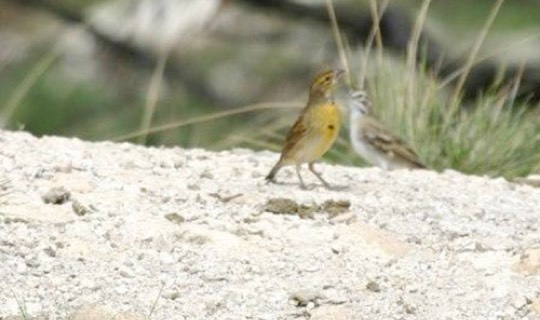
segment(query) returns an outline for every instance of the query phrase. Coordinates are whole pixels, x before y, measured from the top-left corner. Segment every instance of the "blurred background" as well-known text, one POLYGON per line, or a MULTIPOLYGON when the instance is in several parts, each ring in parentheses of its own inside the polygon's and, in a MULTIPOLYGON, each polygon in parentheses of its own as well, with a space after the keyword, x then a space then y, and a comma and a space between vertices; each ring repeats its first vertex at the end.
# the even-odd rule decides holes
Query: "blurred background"
MULTIPOLYGON (((27 131, 37 135, 75 136, 87 140, 125 140, 150 145, 176 145, 217 150, 238 147, 279 151, 284 137, 307 98, 307 88, 313 75, 322 68, 340 66, 350 70, 347 83, 354 86, 365 85, 375 102, 377 114, 386 125, 412 144, 425 162, 435 169, 452 168, 470 173, 516 177, 540 172, 540 18, 540 0, 477 1, 461 0, 406 1, 332 0, 0 0, 0 128, 27 131), (331 8, 335 9, 339 30, 332 30, 331 8)), ((327 161, 344 164, 365 165, 348 147, 347 130, 344 126, 339 140, 327 157, 327 161)), ((346 117, 346 101, 341 102, 346 117)), ((348 91, 345 83, 341 91, 348 91)))

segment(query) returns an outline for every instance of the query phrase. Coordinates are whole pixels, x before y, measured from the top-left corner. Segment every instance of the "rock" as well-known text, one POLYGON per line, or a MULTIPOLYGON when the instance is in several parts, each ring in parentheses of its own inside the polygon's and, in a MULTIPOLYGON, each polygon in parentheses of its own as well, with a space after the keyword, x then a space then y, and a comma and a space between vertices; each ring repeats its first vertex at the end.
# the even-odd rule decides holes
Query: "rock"
POLYGON ((176 290, 168 289, 170 290, 166 290, 162 293, 162 297, 168 299, 173 300, 177 299, 180 295, 180 293, 176 290))
POLYGON ((381 291, 380 285, 376 281, 372 280, 366 284, 366 289, 373 292, 377 292, 377 293, 381 291))
POLYGON ((117 294, 122 295, 126 294, 129 290, 127 287, 128 286, 123 285, 119 285, 114 288, 116 289, 114 289, 117 294))
POLYGON ((334 305, 323 305, 310 311, 310 315, 309 320, 342 320, 361 319, 358 314, 353 314, 351 308, 345 305, 336 306, 334 305))
POLYGON ((72 202, 72 208, 76 215, 83 216, 92 211, 90 208, 90 207, 84 205, 79 202, 78 200, 74 199, 72 202))
POLYGON ((326 200, 322 205, 322 210, 328 213, 330 218, 334 218, 341 214, 348 212, 350 208, 351 204, 349 200, 326 200))
POLYGON ((50 257, 56 257, 56 250, 55 250, 50 246, 45 248, 44 247, 43 252, 46 254, 50 257))
POLYGON ((209 195, 214 197, 224 203, 227 203, 235 199, 243 196, 243 194, 241 193, 234 194, 228 195, 224 195, 217 193, 210 193, 209 195))
POLYGON ((319 208, 315 205, 301 205, 291 199, 285 198, 270 198, 265 205, 264 208, 266 211, 278 214, 298 214, 302 218, 313 218, 313 214, 319 208))
POLYGON ((517 178, 512 179, 513 182, 518 184, 522 184, 532 186, 530 187, 540 188, 540 175, 531 175, 531 176, 524 178, 519 177, 517 178))
POLYGON ((97 288, 99 288, 98 287, 93 279, 89 279, 85 278, 80 281, 80 286, 84 288, 87 288, 93 290, 97 288))
POLYGON ((20 274, 26 274, 27 270, 27 266, 26 264, 22 262, 18 262, 16 266, 16 272, 20 274))
POLYGON ((173 223, 180 225, 181 224, 185 221, 185 218, 177 213, 173 213, 175 212, 167 214, 164 217, 168 220, 172 222, 173 223))
POLYGON ((265 205, 265 210, 273 213, 282 214, 297 214, 303 218, 313 218, 313 214, 318 211, 323 211, 329 214, 329 218, 333 218, 348 211, 350 207, 350 201, 346 200, 326 200, 321 206, 300 204, 291 199, 285 198, 270 198, 265 205))
POLYGON ((392 257, 397 257, 395 258, 403 257, 411 251, 411 245, 404 241, 400 241, 395 235, 388 231, 374 227, 362 222, 355 222, 347 226, 348 233, 346 237, 357 237, 363 239, 371 248, 379 250, 392 257))
POLYGON ((118 272, 122 277, 129 278, 134 278, 134 275, 132 270, 124 266, 121 266, 118 271, 118 272))
POLYGON ((71 314, 68 318, 68 320, 101 320, 105 319, 118 320, 144 320, 147 318, 144 316, 139 314, 128 312, 126 313, 116 312, 104 306, 100 305, 86 305, 81 307, 76 311, 71 314))
POLYGON ((32 317, 30 316, 13 315, 5 317, 0 317, 1 320, 45 320, 50 319, 45 315, 41 315, 32 317))
POLYGON ((535 298, 532 302, 531 300, 530 308, 533 313, 539 316, 540 316, 540 297, 536 299, 535 298))
POLYGON ((174 263, 175 261, 173 257, 170 253, 164 252, 160 252, 159 254, 159 258, 162 264, 166 264, 166 265, 174 263))
POLYGON ((316 305, 319 305, 319 301, 326 298, 324 294, 318 291, 314 290, 297 290, 299 291, 292 292, 290 295, 290 299, 294 302, 296 306, 304 307, 308 305, 310 302, 316 305))
POLYGON ((35 257, 31 257, 33 258, 27 258, 25 261, 26 265, 31 268, 38 268, 40 265, 40 261, 35 257))
POLYGON ((10 179, 4 178, 0 178, 0 198, 9 194, 10 193, 11 183, 10 179))
POLYGON ((344 213, 331 217, 331 222, 334 223, 344 223, 349 224, 355 222, 357 219, 357 214, 352 212, 348 212, 350 213, 344 213))
POLYGON ((70 192, 63 187, 54 187, 56 188, 52 188, 48 191, 42 196, 43 201, 47 204, 54 204, 59 205, 64 203, 69 200, 71 195, 70 192))
POLYGON ((520 255, 518 262, 514 266, 514 270, 518 272, 529 276, 536 275, 540 275, 540 248, 533 248, 527 249, 524 253, 520 255))
POLYGON ((345 293, 334 288, 330 288, 326 290, 325 289, 324 294, 325 298, 326 296, 325 303, 336 304, 342 304, 348 302, 348 298, 345 294, 345 293))

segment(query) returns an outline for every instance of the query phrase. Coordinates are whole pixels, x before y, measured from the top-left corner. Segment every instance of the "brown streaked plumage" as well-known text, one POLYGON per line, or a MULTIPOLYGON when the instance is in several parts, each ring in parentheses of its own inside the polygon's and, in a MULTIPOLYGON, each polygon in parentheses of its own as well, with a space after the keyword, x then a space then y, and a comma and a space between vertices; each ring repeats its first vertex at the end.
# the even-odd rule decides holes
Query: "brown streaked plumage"
POLYGON ((371 103, 365 91, 360 90, 351 93, 350 102, 351 115, 350 120, 350 137, 354 150, 367 161, 384 169, 389 170, 406 168, 413 169, 426 168, 419 158, 415 151, 406 144, 402 139, 385 128, 377 119, 370 115, 371 103))
POLYGON ((314 79, 310 87, 309 98, 307 105, 301 112, 298 118, 290 130, 288 134, 279 160, 267 176, 266 180, 273 182, 278 171, 284 166, 295 165, 297 174, 302 188, 306 188, 300 173, 300 166, 304 163, 308 163, 308 169, 328 188, 330 188, 329 184, 324 180, 320 174, 314 170, 314 162, 321 158, 330 148, 333 144, 339 132, 341 125, 341 115, 338 107, 334 102, 332 98, 332 94, 338 79, 343 75, 343 70, 328 70, 318 74, 314 79))

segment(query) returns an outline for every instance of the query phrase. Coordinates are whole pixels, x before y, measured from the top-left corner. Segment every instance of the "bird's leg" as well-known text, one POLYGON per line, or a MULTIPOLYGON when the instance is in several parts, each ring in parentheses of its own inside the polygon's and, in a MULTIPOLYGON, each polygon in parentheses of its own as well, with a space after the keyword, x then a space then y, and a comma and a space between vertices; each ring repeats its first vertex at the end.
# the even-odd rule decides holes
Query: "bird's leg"
POLYGON ((281 161, 277 161, 279 162, 272 168, 270 172, 265 178, 268 182, 275 183, 275 177, 277 173, 281 168, 282 166, 281 161))
POLYGON ((321 174, 316 171, 315 171, 314 167, 314 163, 309 163, 308 165, 308 169, 320 180, 327 189, 331 189, 331 187, 329 183, 328 183, 323 179, 321 174))
POLYGON ((307 187, 304 182, 302 178, 300 173, 301 167, 300 163, 299 165, 298 163, 296 166, 296 171, 298 178, 300 182, 300 187, 303 189, 307 189, 307 187))

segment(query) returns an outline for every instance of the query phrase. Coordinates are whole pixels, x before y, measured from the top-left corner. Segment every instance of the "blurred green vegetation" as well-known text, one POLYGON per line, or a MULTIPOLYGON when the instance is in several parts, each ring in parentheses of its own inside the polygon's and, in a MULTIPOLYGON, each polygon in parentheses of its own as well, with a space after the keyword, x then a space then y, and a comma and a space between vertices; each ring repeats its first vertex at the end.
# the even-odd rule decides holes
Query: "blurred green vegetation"
MULTIPOLYGON (((382 121, 412 144, 427 164, 436 169, 452 168, 469 173, 511 177, 540 173, 540 128, 539 113, 525 106, 515 106, 510 92, 493 92, 479 99, 474 106, 456 113, 449 126, 444 126, 449 95, 436 79, 423 72, 412 74, 405 68, 404 61, 385 55, 380 62, 373 56, 368 72, 369 90, 378 109, 377 113, 382 121), (414 87, 412 100, 407 95, 411 81, 414 87)), ((23 128, 37 135, 52 134, 78 137, 91 140, 112 139, 127 133, 138 131, 145 106, 147 79, 141 81, 142 85, 130 87, 128 94, 120 90, 120 86, 104 79, 100 81, 82 80, 75 81, 62 71, 62 60, 58 60, 40 76, 23 98, 9 121, 9 129, 23 128)), ((171 130, 149 134, 147 144, 179 145, 187 147, 202 147, 216 150, 237 147, 279 150, 285 134, 299 111, 292 108, 248 113, 181 127, 171 130)), ((435 0, 430 8, 429 19, 448 27, 448 33, 455 38, 465 35, 472 40, 478 34, 494 1, 453 1, 435 0)), ((166 92, 159 101, 153 120, 153 126, 188 119, 224 110, 218 103, 211 105, 204 98, 185 90, 176 90, 183 84, 171 81, 166 92)), ((506 1, 493 27, 493 33, 539 27, 540 1, 506 1)), ((0 66, 0 108, 5 104, 43 56, 50 48, 37 46, 33 53, 8 66, 0 66)), ((336 145, 326 157, 330 162, 357 165, 365 165, 354 153, 348 145, 348 132, 345 126, 336 145)), ((203 68, 215 68, 224 54, 218 51, 205 51, 200 54, 204 58, 203 68)), ((259 76, 272 73, 284 63, 279 59, 266 59, 257 69, 259 76)), ((300 91, 295 98, 296 104, 307 95, 300 91)), ((77 1, 68 1, 75 9, 81 4, 77 1)), ((363 71, 355 67, 353 75, 358 76, 363 71)), ((311 75, 298 78, 309 82, 311 75)), ((256 64, 248 56, 245 63, 256 64)), ((275 45, 269 45, 267 50, 276 50, 275 45)), ((358 60, 358 54, 351 54, 353 60, 358 60)), ((285 101, 280 96, 273 101, 285 101)), ((351 61, 357 66, 360 61, 351 61)))
MULTIPOLYGON (((21 127, 37 135, 53 134, 69 136, 77 136, 88 139, 99 139, 106 135, 131 129, 126 125, 130 122, 137 121, 140 117, 142 108, 134 106, 130 108, 129 103, 107 88, 105 83, 85 82, 75 82, 67 78, 62 72, 54 68, 54 63, 45 73, 41 75, 21 101, 11 118, 12 127, 19 128, 21 127)), ((30 57, 12 70, 1 70, 4 76, 0 78, 0 97, 4 98, 3 103, 12 95, 38 62, 39 58, 30 57)))
MULTIPOLYGON (((489 12, 495 1, 480 0, 475 2, 463 0, 456 1, 434 0, 430 8, 430 19, 437 21, 444 25, 453 26, 447 30, 451 33, 462 34, 472 32, 481 28, 489 12)), ((522 0, 514 1, 510 0, 504 2, 502 7, 497 16, 492 28, 492 34, 497 34, 498 32, 513 31, 530 27, 535 28, 539 28, 540 4, 537 0, 522 0)))

